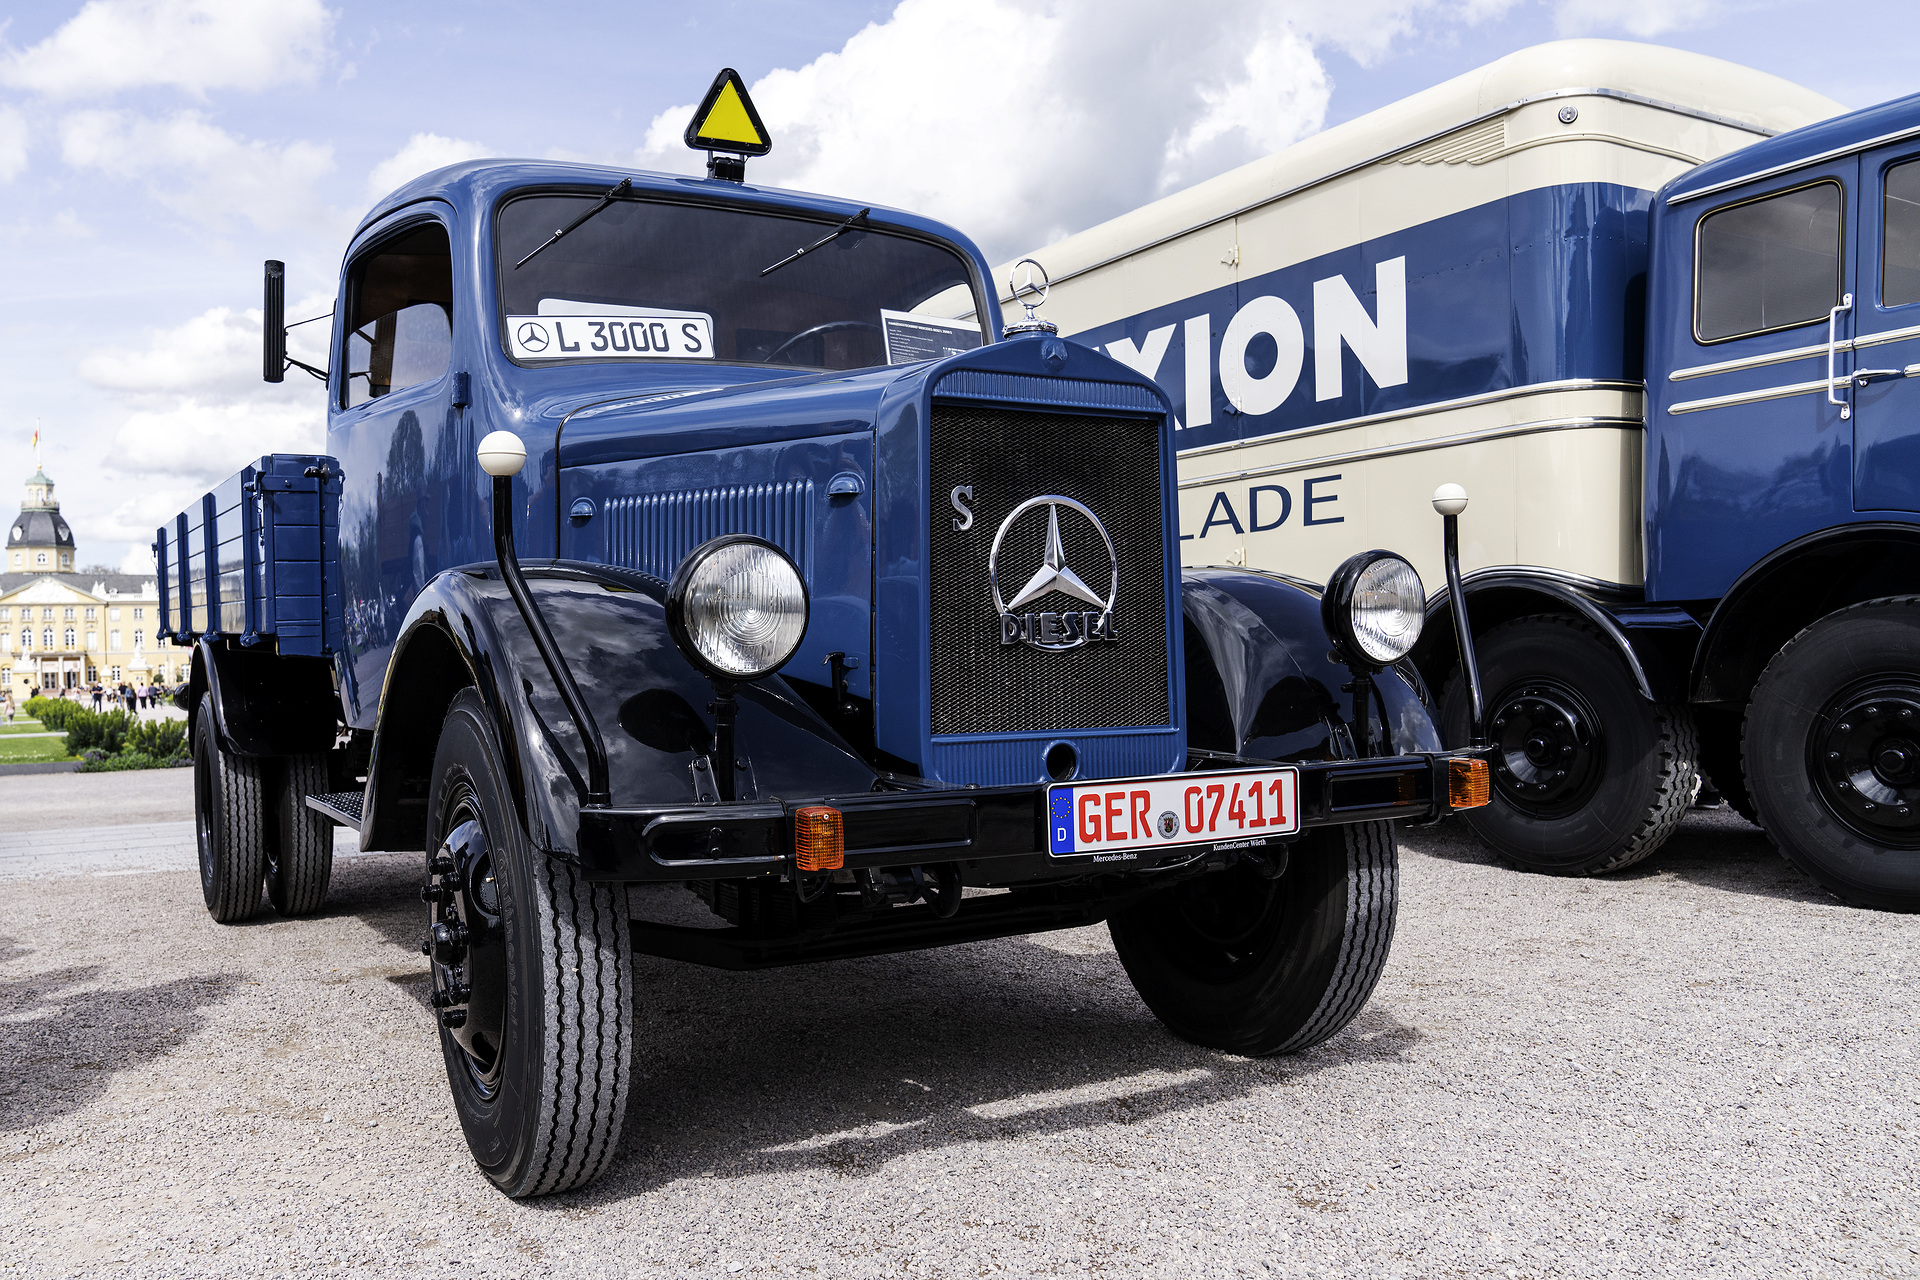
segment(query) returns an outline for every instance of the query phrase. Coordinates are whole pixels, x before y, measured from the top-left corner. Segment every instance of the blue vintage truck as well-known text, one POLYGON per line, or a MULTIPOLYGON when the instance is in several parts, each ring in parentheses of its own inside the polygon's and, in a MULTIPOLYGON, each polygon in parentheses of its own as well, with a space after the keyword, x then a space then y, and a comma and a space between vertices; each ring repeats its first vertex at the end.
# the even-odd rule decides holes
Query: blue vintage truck
MULTIPOLYGON (((1785 856, 1846 902, 1920 911, 1920 96, 1856 112, 1774 76, 1676 49, 1585 39, 1530 48, 1035 253, 1055 278, 1050 313, 1067 333, 1157 378, 1176 410, 1183 562, 1268 567, 1319 579, 1361 547, 1401 544, 1431 578, 1434 548, 1404 540, 1413 497, 1445 478, 1473 489, 1475 517, 1462 548, 1494 746, 1494 801, 1466 819, 1495 850, 1524 868, 1566 875, 1616 871, 1654 853, 1677 827, 1703 780, 1764 829, 1785 856)), ((1415 660, 1440 696, 1451 742, 1468 740, 1468 697, 1446 621, 1459 592, 1436 592, 1415 660)))
MULTIPOLYGON (((246 919, 262 898, 295 917, 324 901, 335 823, 355 828, 362 850, 423 851, 424 940, 448 1077, 475 1161, 512 1196, 578 1188, 607 1167, 628 1108, 634 951, 736 969, 901 951, 1105 921, 1136 989, 1175 1034, 1238 1053, 1291 1052, 1331 1036, 1363 1007, 1388 953, 1398 894, 1393 819, 1431 820, 1486 801, 1485 752, 1444 750, 1408 652, 1421 631, 1424 590, 1405 558, 1378 549, 1356 556, 1326 593, 1256 570, 1180 573, 1168 402, 1150 379, 1027 318, 1003 329, 986 262, 956 230, 911 214, 745 182, 757 119, 726 72, 688 140, 716 154, 700 179, 555 163, 474 161, 420 177, 378 203, 344 255, 327 366, 328 453, 261 458, 157 533, 167 635, 193 650, 190 711, 203 891, 216 920, 246 919), (954 298, 985 318, 956 325, 954 298)), ((266 377, 287 370, 281 265, 267 264, 266 377)))

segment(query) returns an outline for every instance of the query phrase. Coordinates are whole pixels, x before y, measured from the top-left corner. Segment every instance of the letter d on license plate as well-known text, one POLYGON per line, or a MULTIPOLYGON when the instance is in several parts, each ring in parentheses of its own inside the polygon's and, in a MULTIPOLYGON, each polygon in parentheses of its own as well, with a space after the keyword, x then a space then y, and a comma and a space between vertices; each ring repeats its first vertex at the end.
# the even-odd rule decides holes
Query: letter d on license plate
POLYGON ((1049 852, 1054 856, 1092 856, 1094 861, 1136 861, 1156 850, 1205 845, 1264 844, 1269 837, 1292 835, 1299 830, 1297 769, 1276 769, 1200 773, 1050 786, 1048 790, 1049 852))

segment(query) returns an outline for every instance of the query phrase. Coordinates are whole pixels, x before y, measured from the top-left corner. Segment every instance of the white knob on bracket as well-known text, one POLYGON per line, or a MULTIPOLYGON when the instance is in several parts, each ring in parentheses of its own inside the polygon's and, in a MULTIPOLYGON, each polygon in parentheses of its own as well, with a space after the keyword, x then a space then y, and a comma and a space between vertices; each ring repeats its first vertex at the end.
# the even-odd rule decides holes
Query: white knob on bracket
POLYGON ((490 433, 481 440, 476 452, 478 463, 487 474, 497 477, 508 477, 518 474, 525 464, 526 451, 521 439, 511 432, 501 430, 490 433))
POLYGON ((1447 483, 1439 486, 1433 493, 1432 504, 1436 512, 1445 516, 1457 516, 1468 507, 1469 498, 1465 489, 1457 484, 1447 483))

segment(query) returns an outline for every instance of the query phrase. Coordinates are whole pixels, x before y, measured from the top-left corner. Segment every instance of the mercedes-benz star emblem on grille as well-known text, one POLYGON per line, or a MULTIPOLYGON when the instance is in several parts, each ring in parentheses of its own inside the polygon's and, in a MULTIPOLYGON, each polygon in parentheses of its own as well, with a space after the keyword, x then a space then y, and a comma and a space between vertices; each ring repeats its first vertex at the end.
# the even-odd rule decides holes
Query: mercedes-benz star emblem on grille
POLYGON ((999 616, 1001 644, 1023 643, 1046 651, 1066 651, 1095 641, 1116 641, 1112 614, 1118 591, 1119 566, 1112 538, 1098 517, 1086 505, 1065 496, 1047 495, 1031 498, 1016 507, 999 526, 987 561, 989 584, 999 616), (1000 561, 1003 543, 1011 530, 1025 518, 1036 518, 1043 509, 1048 523, 1041 564, 1009 600, 1002 591, 1000 561), (1104 596, 1067 565, 1060 528, 1062 510, 1086 520, 1099 535, 1109 565, 1104 596), (1062 611, 1057 603, 1050 610, 1027 610, 1055 593, 1093 608, 1062 611))

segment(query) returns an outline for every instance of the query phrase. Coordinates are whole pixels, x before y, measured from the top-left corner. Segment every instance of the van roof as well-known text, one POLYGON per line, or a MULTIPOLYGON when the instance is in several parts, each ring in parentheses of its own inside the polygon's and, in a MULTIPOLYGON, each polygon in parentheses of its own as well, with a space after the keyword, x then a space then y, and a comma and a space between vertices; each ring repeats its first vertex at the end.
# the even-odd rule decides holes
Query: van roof
POLYGON ((1057 281, 1145 245, 1160 242, 1533 102, 1601 93, 1678 111, 1766 136, 1797 129, 1845 110, 1840 103, 1781 78, 1719 59, 1659 45, 1582 38, 1533 46, 1314 135, 1274 153, 1048 246, 1045 266, 1057 281))

